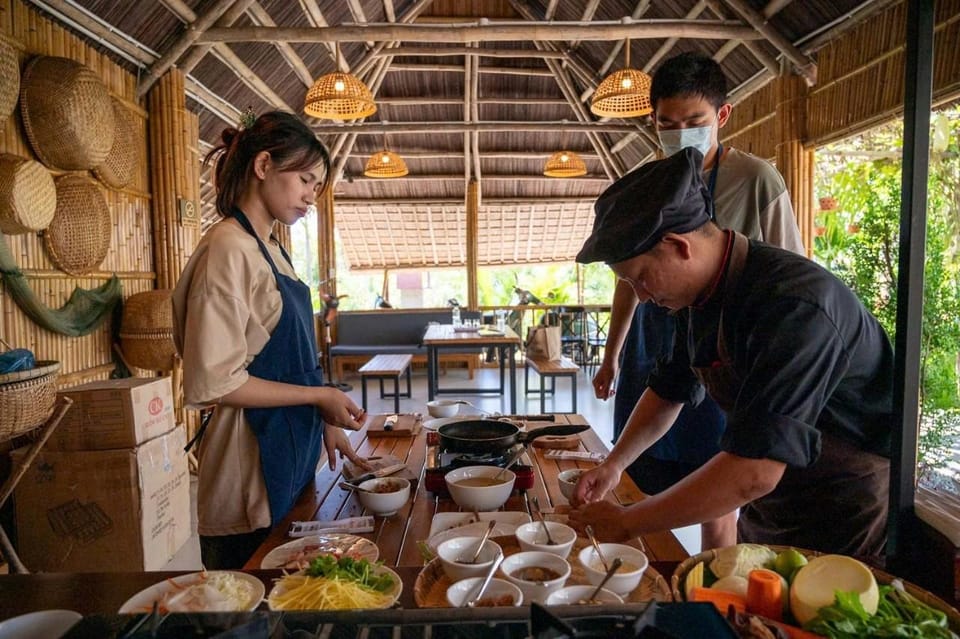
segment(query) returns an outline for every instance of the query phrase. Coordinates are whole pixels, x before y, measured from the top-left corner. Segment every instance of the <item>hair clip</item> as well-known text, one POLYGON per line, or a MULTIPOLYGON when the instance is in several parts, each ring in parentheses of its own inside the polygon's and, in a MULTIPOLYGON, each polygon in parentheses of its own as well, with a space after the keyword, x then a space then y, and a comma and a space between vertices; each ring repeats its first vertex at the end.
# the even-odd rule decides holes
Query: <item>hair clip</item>
POLYGON ((251 106, 248 106, 243 112, 240 117, 239 124, 239 128, 242 130, 246 130, 253 127, 257 119, 257 117, 251 106))

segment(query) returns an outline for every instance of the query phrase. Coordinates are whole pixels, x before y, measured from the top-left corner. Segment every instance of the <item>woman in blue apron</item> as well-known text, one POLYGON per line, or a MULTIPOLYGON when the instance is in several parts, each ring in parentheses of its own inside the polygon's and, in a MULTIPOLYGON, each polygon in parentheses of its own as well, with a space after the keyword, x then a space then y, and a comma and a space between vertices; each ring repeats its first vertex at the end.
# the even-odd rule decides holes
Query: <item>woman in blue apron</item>
POLYGON ((222 143, 206 159, 216 158, 217 209, 226 218, 208 230, 182 273, 173 297, 176 344, 184 360, 184 393, 188 406, 214 406, 212 415, 199 434, 198 516, 202 561, 207 568, 240 568, 290 510, 301 491, 312 482, 324 443, 332 468, 337 452, 362 465, 342 429, 359 429, 365 418, 362 410, 343 392, 324 385, 318 362, 310 288, 297 279, 289 257, 271 234, 276 221, 290 226, 302 218, 326 186, 330 168, 328 152, 314 134, 292 114, 273 112, 247 122, 243 129, 225 129, 222 143))

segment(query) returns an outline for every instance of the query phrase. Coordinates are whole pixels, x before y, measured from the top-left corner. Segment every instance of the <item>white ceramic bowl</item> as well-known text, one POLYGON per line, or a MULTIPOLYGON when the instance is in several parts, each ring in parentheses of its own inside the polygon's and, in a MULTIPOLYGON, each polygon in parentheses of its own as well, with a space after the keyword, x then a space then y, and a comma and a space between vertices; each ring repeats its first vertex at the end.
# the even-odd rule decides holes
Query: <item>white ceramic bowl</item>
MULTIPOLYGON (((484 577, 473 577, 455 582, 446 590, 446 597, 449 604, 454 607, 462 607, 466 597, 470 596, 484 579, 484 577)), ((520 606, 523 602, 523 595, 519 588, 507 581, 497 578, 493 578, 485 590, 481 599, 497 598, 509 595, 513 600, 513 606, 520 606)))
POLYGON ((569 554, 577 537, 576 532, 573 528, 562 523, 550 521, 545 522, 556 545, 547 544, 547 536, 540 521, 524 523, 517 527, 515 534, 522 551, 535 551, 548 552, 566 558, 569 554))
POLYGON ((459 412, 460 404, 457 400, 445 400, 441 399, 427 402, 427 406, 428 412, 431 417, 440 418, 452 417, 459 412))
POLYGON ((361 504, 375 515, 388 516, 395 514, 408 501, 410 494, 410 484, 407 479, 396 477, 373 478, 357 485, 362 489, 373 490, 390 488, 390 492, 367 492, 363 490, 355 491, 361 504))
POLYGON ((448 472, 445 476, 446 484, 452 498, 462 509, 469 511, 489 511, 498 509, 506 502, 512 492, 516 476, 512 471, 508 469, 503 471, 499 483, 491 486, 471 486, 462 484, 464 480, 483 478, 491 478, 497 475, 502 469, 494 466, 466 466, 448 472))
POLYGON ((444 572, 452 582, 472 577, 485 576, 495 561, 502 553, 501 547, 489 539, 485 542, 476 563, 461 563, 458 559, 469 561, 476 549, 481 537, 455 537, 440 544, 437 548, 437 554, 444 572))
MULTIPOLYGON (((641 551, 629 545, 610 543, 600 543, 600 548, 605 558, 610 561, 619 556, 626 565, 610 578, 605 587, 619 595, 627 595, 638 586, 643 575, 649 564, 647 556, 641 551), (625 567, 630 569, 625 571, 625 567)), ((578 557, 591 584, 597 585, 601 582, 606 573, 594 548, 590 545, 581 550, 578 557)))
POLYGON ((580 477, 585 471, 582 469, 572 469, 563 471, 558 474, 558 484, 562 495, 569 501, 570 501, 580 477))
POLYGON ((41 637, 45 639, 56 639, 67 633, 69 629, 82 619, 82 614, 67 610, 44 610, 30 613, 11 618, 0 622, 0 637, 7 639, 32 639, 41 637))
POLYGON ((525 603, 531 602, 544 603, 549 594, 563 587, 571 572, 570 564, 563 558, 551 553, 532 551, 526 551, 517 553, 505 558, 501 564, 500 571, 509 582, 515 585, 522 591, 525 603), (521 579, 518 574, 524 568, 537 567, 550 569, 560 576, 553 579, 542 581, 537 581, 521 579))
MULTIPOLYGON (((590 597, 596 587, 595 585, 575 585, 564 587, 551 593, 546 600, 546 605, 576 605, 590 597)), ((610 603, 619 604, 624 602, 620 596, 604 587, 599 592, 595 597, 596 603, 610 603)))

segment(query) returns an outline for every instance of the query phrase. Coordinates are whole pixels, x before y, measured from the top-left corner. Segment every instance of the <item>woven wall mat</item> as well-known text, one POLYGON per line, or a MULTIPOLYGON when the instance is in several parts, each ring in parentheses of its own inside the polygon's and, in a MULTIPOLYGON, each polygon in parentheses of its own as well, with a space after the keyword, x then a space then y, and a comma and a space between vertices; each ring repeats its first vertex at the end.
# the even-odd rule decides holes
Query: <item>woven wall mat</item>
POLYGON ((113 145, 115 130, 114 111, 108 91, 101 79, 90 69, 76 61, 61 57, 39 56, 28 62, 22 74, 20 100, 24 128, 34 151, 42 162, 48 166, 64 170, 90 170, 105 160, 113 145))
POLYGON ((49 257, 56 267, 72 275, 80 275, 96 269, 103 261, 109 249, 112 227, 109 208, 95 181, 87 177, 79 175, 66 175, 56 180, 57 200, 56 213, 53 220, 44 232, 44 245, 49 257))
POLYGON ((115 124, 115 131, 113 143, 105 160, 94 168, 93 172, 103 183, 112 188, 119 189, 129 185, 134 179, 138 163, 138 146, 139 136, 138 117, 127 108, 118 99, 112 99, 115 124))
MULTIPOLYGON (((439 559, 435 558, 428 563, 418 575, 414 585, 414 600, 419 607, 449 607, 446 597, 446 590, 453 583, 444 572, 439 559)), ((643 576, 639 585, 626 598, 625 603, 637 603, 653 601, 667 602, 672 600, 669 587, 665 578, 652 567, 648 567, 643 576)), ((577 558, 579 551, 590 544, 586 539, 578 537, 567 559, 571 566, 571 573, 565 585, 586 585, 590 583, 582 566, 577 558)), ((505 557, 520 552, 519 543, 514 535, 492 538, 503 550, 505 557)), ((497 576, 501 576, 499 570, 497 576)))
POLYGON ((53 178, 47 169, 41 164, 32 160, 9 154, 0 154, 0 231, 9 235, 40 231, 45 229, 53 219, 56 209, 56 189, 53 178))
POLYGON ((0 128, 2 128, 7 119, 11 116, 15 109, 20 89, 20 74, 18 52, 10 43, 0 39, 0 128))

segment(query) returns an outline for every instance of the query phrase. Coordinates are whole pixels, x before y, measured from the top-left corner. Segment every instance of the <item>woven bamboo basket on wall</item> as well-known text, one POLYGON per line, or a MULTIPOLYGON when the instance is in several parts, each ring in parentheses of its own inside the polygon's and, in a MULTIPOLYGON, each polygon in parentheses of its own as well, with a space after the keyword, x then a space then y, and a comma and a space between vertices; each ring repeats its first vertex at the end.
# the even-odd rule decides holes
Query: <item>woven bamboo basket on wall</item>
POLYGON ((20 100, 24 128, 33 149, 41 161, 48 166, 64 170, 91 170, 105 160, 113 145, 115 130, 114 111, 108 91, 101 79, 89 68, 73 60, 58 57, 40 56, 31 60, 23 71, 20 100))
POLYGON ((134 178, 138 162, 137 139, 138 141, 136 116, 121 103, 117 99, 112 100, 114 114, 115 132, 113 144, 105 160, 93 169, 94 174, 107 186, 117 189, 123 188, 132 182, 134 178))
POLYGON ((40 231, 47 227, 53 219, 56 208, 56 189, 53 178, 47 169, 38 162, 10 154, 0 154, 0 231, 9 235, 40 231))
POLYGON ((25 433, 43 424, 54 411, 57 387, 56 383, 60 366, 60 362, 50 361, 38 361, 33 369, 0 375, 0 441, 5 441, 25 433))
POLYGON ((131 295, 124 303, 120 333, 121 345, 125 360, 131 365, 148 370, 169 371, 173 369, 176 352, 173 337, 173 313, 171 301, 171 291, 166 288, 131 295))
POLYGON ((16 49, 0 37, 0 128, 2 128, 7 119, 11 116, 15 109, 20 89, 20 74, 18 57, 16 49))
POLYGON ((56 267, 72 275, 81 275, 97 268, 104 259, 109 249, 112 226, 109 208, 103 195, 95 181, 82 175, 68 174, 56 180, 56 213, 43 235, 44 245, 48 255, 56 267))

